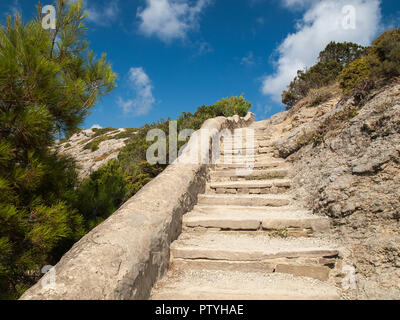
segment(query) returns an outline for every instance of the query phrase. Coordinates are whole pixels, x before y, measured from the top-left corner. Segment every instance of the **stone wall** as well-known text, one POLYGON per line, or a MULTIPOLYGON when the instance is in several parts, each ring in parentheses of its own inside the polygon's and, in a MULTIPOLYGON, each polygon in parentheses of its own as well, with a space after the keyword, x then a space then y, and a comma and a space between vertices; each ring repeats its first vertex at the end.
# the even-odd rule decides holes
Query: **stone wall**
MULTIPOLYGON (((161 174, 149 183, 108 219, 85 236, 64 256, 51 272, 47 273, 41 280, 21 297, 22 300, 64 300, 147 299, 153 285, 165 272, 169 264, 170 253, 169 249, 171 242, 178 238, 182 228, 182 216, 193 208, 197 201, 197 194, 204 192, 208 165, 183 160, 190 158, 197 152, 203 156, 207 154, 211 147, 210 143, 205 148, 196 143, 196 137, 200 136, 198 130, 190 140, 183 154, 161 174)), ((223 129, 232 129, 249 126, 254 120, 254 115, 250 113, 244 118, 236 116, 229 118, 220 117, 208 120, 203 124, 202 131, 207 133, 209 142, 223 129)))

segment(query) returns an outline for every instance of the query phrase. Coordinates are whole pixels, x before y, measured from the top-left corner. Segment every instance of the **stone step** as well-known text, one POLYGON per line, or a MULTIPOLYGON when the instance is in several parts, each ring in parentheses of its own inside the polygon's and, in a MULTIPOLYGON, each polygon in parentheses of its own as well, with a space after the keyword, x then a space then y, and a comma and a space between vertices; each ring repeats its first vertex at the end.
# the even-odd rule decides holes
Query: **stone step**
POLYGON ((204 194, 198 196, 198 204, 213 205, 228 205, 251 206, 277 206, 275 207, 285 206, 289 204, 291 200, 290 196, 283 194, 275 195, 271 194, 265 195, 232 195, 204 194))
POLYGON ((256 145, 258 146, 265 147, 274 146, 275 142, 275 141, 269 139, 264 137, 263 137, 262 137, 242 136, 244 137, 231 137, 223 138, 221 142, 223 143, 221 144, 237 145, 241 143, 245 146, 247 141, 252 142, 256 145))
MULTIPOLYGON (((245 159, 249 157, 253 156, 252 154, 243 155, 239 154, 235 154, 237 155, 230 156, 230 158, 239 159, 245 159)), ((254 154, 255 159, 265 159, 265 161, 268 161, 268 159, 274 158, 276 157, 268 157, 267 155, 263 154, 254 154)), ((222 158, 223 158, 222 154, 221 157, 222 158)))
POLYGON ((216 164, 214 169, 216 170, 237 169, 244 169, 248 167, 249 168, 257 170, 262 169, 266 169, 273 168, 281 166, 285 166, 286 162, 284 160, 280 159, 271 158, 269 161, 263 162, 256 162, 250 165, 246 165, 245 163, 236 163, 226 164, 222 163, 216 164))
POLYGON ((221 148, 226 147, 232 148, 235 149, 245 149, 256 148, 260 147, 260 142, 257 140, 255 140, 247 142, 248 141, 244 139, 240 140, 241 139, 237 140, 223 140, 221 144, 221 148))
POLYGON ((242 130, 236 130, 232 133, 225 135, 225 137, 230 138, 232 137, 251 136, 251 135, 263 137, 265 139, 269 137, 266 137, 265 130, 261 129, 257 129, 249 128, 250 129, 242 130))
POLYGON ((210 301, 215 300, 337 300, 341 298, 339 292, 334 286, 322 281, 306 278, 294 277, 288 274, 266 274, 262 272, 246 272, 199 270, 172 270, 168 272, 167 276, 156 284, 152 291, 150 299, 155 300, 206 300, 210 301))
POLYGON ((274 152, 274 148, 272 147, 249 148, 236 148, 228 147, 230 148, 221 149, 220 152, 221 155, 227 155, 234 156, 232 155, 239 156, 244 156, 248 157, 248 156, 272 153, 274 152))
POLYGON ((254 149, 237 149, 231 150, 221 149, 220 152, 221 155, 236 155, 245 156, 254 155, 258 154, 258 149, 254 149))
POLYGON ((254 132, 256 134, 264 134, 265 132, 265 128, 252 128, 246 127, 248 128, 240 128, 236 129, 233 131, 233 135, 240 134, 244 134, 250 132, 254 132))
POLYGON ((330 258, 339 256, 339 249, 334 245, 326 243, 323 239, 317 238, 277 238, 268 236, 264 233, 252 232, 245 233, 237 232, 207 232, 203 233, 191 232, 185 232, 171 245, 171 252, 174 259, 200 259, 215 260, 238 261, 261 261, 279 259, 286 259, 293 260, 296 258, 304 258, 308 259, 317 258, 330 258))
POLYGON ((207 184, 207 193, 228 194, 273 194, 286 193, 290 188, 292 182, 288 179, 274 179, 270 180, 243 181, 233 181, 211 182, 207 184))
POLYGON ((254 271, 289 273, 294 275, 315 278, 328 281, 331 268, 335 266, 340 252, 338 248, 318 238, 281 238, 269 237, 264 233, 254 232, 247 233, 239 232, 187 232, 181 235, 171 246, 171 254, 175 265, 180 264, 186 268, 201 269, 207 269, 208 265, 212 269, 226 269, 245 272, 254 271), (209 265, 207 261, 212 261, 209 265), (327 266, 327 262, 332 265, 327 266))
POLYGON ((258 143, 260 148, 261 147, 274 147, 275 143, 274 141, 268 140, 261 140, 258 143))
POLYGON ((268 141, 262 141, 264 140, 258 141, 254 141, 251 143, 247 143, 247 141, 243 141, 240 144, 240 140, 236 140, 232 141, 228 140, 225 140, 221 145, 221 149, 226 149, 230 150, 231 149, 235 150, 238 149, 240 150, 245 149, 264 148, 268 148, 275 149, 274 144, 268 141))
MULTIPOLYGON (((226 209, 231 212, 240 213, 244 210, 250 210, 255 213, 277 213, 277 208, 260 206, 250 206, 246 207, 235 205, 212 205, 196 204, 193 210, 204 212, 217 213, 222 211, 226 209)), ((286 206, 278 207, 278 211, 283 214, 297 212, 300 214, 312 214, 310 211, 302 209, 288 205, 290 206, 286 206)))
POLYGON ((238 155, 240 154, 234 155, 220 155, 219 160, 218 158, 217 163, 238 163, 259 162, 267 162, 274 158, 275 160, 279 159, 274 157, 274 153, 271 152, 270 154, 256 154, 238 155))
POLYGON ((258 153, 261 154, 266 154, 273 153, 275 151, 275 147, 261 147, 258 149, 258 153))
POLYGON ((217 210, 214 208, 204 208, 197 206, 189 213, 183 216, 183 226, 187 228, 209 228, 225 230, 254 230, 277 231, 281 231, 285 230, 287 236, 308 236, 315 232, 321 232, 329 230, 330 223, 328 218, 315 216, 303 211, 293 209, 289 211, 277 209, 273 211, 268 211, 262 208, 253 209, 253 207, 246 207, 238 210, 222 207, 217 210))
POLYGON ((291 180, 287 179, 270 179, 272 180, 240 181, 233 181, 213 182, 209 182, 208 185, 209 187, 214 189, 221 188, 231 188, 235 189, 244 188, 252 189, 257 188, 257 189, 264 188, 269 188, 274 186, 279 187, 290 187, 291 185, 291 180))
POLYGON ((289 168, 283 168, 274 168, 263 170, 236 170, 238 169, 230 170, 218 170, 210 172, 210 178, 212 182, 219 178, 223 178, 227 179, 231 181, 244 180, 262 180, 279 179, 286 178, 289 174, 289 168))

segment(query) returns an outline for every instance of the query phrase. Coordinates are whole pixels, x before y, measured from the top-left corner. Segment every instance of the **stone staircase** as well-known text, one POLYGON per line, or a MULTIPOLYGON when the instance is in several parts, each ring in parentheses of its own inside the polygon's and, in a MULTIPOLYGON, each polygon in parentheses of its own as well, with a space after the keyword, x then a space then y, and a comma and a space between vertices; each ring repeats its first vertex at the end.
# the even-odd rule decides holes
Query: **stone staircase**
POLYGON ((166 276, 155 284, 151 296, 152 300, 172 300, 195 299, 217 300, 258 299, 264 300, 277 299, 340 299, 340 291, 336 288, 334 278, 340 259, 340 247, 328 240, 330 226, 329 219, 313 215, 297 206, 291 195, 291 166, 282 159, 274 158, 273 141, 264 134, 265 128, 256 123, 249 127, 255 131, 253 148, 248 148, 247 137, 244 129, 236 129, 232 137, 223 139, 221 156, 219 163, 213 166, 209 176, 205 194, 199 195, 198 203, 192 211, 183 217, 183 233, 171 246, 171 264, 166 276), (243 143, 232 147, 231 142, 237 143, 241 138, 243 143), (247 170, 250 162, 253 166, 252 170, 247 170))

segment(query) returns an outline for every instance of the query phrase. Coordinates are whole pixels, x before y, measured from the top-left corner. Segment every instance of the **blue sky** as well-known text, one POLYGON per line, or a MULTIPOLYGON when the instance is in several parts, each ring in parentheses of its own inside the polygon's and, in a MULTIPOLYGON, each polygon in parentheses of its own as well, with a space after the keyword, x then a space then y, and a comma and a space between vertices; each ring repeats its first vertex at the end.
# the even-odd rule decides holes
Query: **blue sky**
MULTIPOLYGON (((182 111, 193 112, 199 106, 212 104, 221 98, 243 93, 253 104, 252 110, 260 121, 284 109, 279 102, 280 94, 298 69, 314 64, 319 52, 330 40, 351 41, 367 45, 383 30, 398 26, 400 21, 400 2, 396 0, 151 0, 85 0, 85 7, 89 15, 87 23, 89 41, 96 54, 106 53, 118 77, 118 88, 97 104, 83 126, 87 128, 97 125, 104 127, 138 127, 161 118, 176 118, 182 111)), ((30 19, 35 13, 35 0, 1 0, 2 23, 6 14, 17 11, 21 13, 24 19, 30 19)), ((52 0, 42 0, 42 5, 51 4, 52 0)))

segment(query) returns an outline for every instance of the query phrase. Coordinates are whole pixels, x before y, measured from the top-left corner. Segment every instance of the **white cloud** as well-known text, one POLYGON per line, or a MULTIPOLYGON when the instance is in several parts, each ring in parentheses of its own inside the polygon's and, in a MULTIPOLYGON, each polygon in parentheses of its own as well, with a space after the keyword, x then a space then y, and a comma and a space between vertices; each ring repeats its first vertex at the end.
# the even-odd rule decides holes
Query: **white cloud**
POLYGON ((129 72, 129 79, 131 88, 135 91, 136 97, 131 99, 125 100, 119 97, 118 103, 123 109, 125 115, 132 114, 138 116, 148 114, 151 110, 155 102, 152 91, 153 87, 150 79, 141 66, 137 68, 131 68, 129 72))
POLYGON ((320 0, 282 0, 284 6, 285 6, 292 9, 300 9, 311 5, 318 2, 320 0))
POLYGON ((147 36, 156 36, 164 42, 169 42, 176 39, 184 39, 189 31, 197 29, 200 15, 204 8, 211 3, 211 0, 197 0, 194 5, 190 5, 189 0, 146 0, 147 5, 144 9, 139 7, 137 14, 141 21, 139 28, 140 32, 147 36))
POLYGON ((277 49, 279 57, 275 63, 276 73, 266 76, 263 81, 262 88, 263 93, 272 97, 275 101, 280 102, 282 92, 290 82, 295 77, 297 70, 312 66, 317 60, 319 52, 323 50, 330 41, 349 41, 364 45, 369 45, 376 35, 380 26, 380 0, 282 0, 284 5, 290 8, 301 6, 307 8, 301 20, 297 22, 296 28, 296 32, 287 36, 277 49), (343 11, 344 6, 354 6, 355 12, 355 28, 342 27, 348 13, 343 11))

